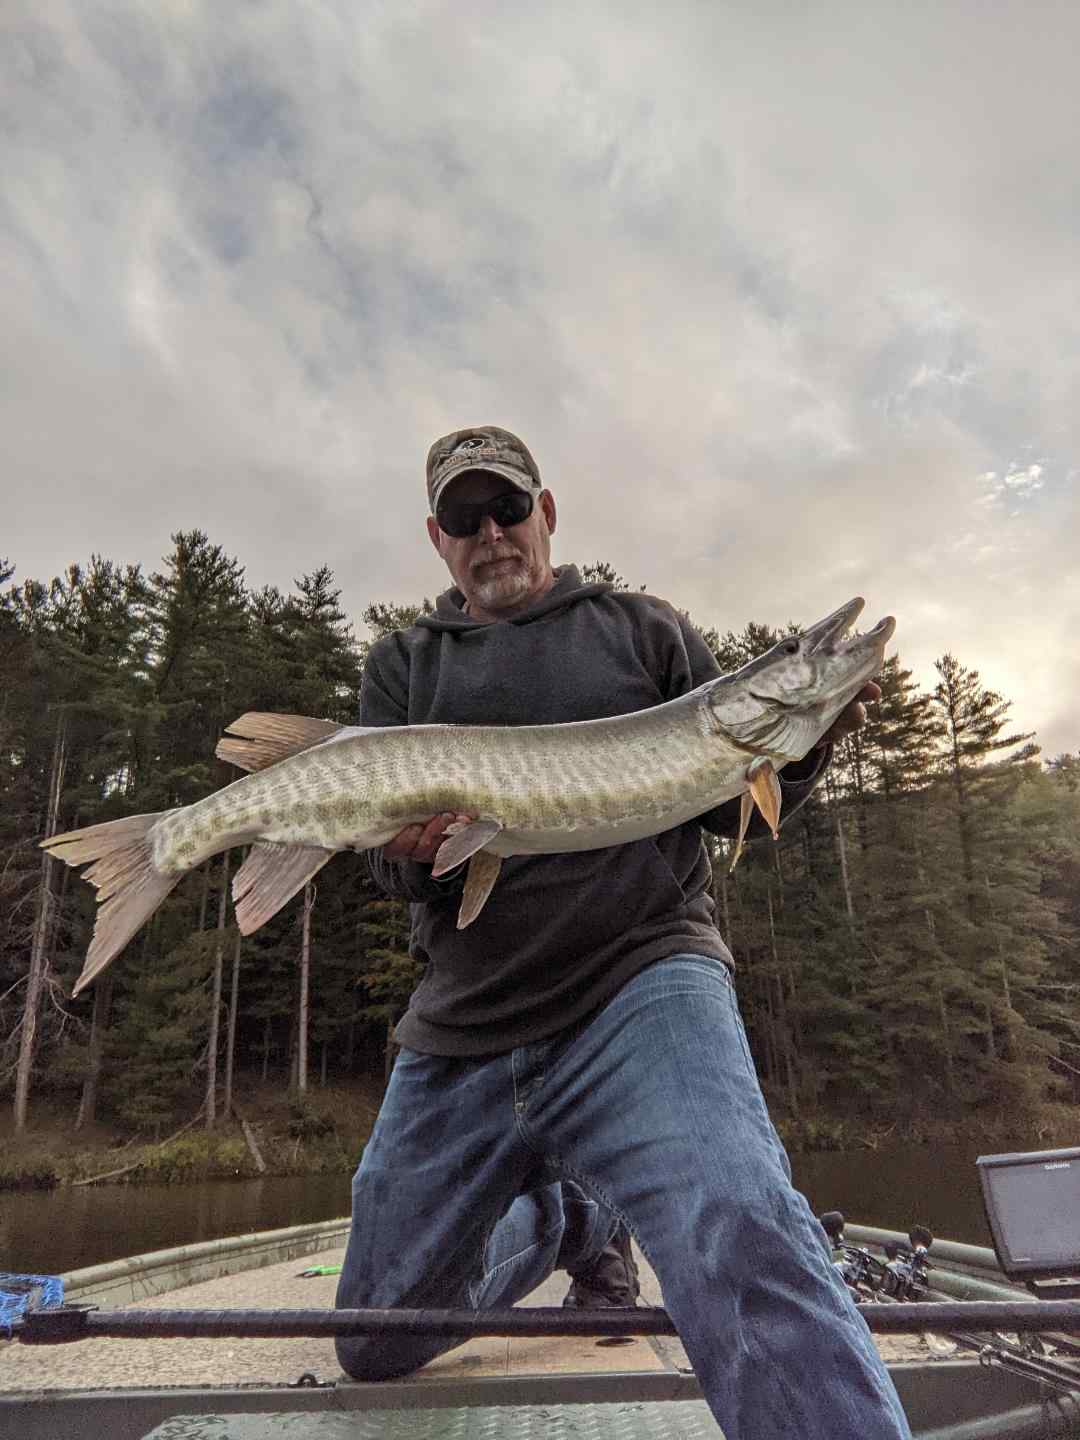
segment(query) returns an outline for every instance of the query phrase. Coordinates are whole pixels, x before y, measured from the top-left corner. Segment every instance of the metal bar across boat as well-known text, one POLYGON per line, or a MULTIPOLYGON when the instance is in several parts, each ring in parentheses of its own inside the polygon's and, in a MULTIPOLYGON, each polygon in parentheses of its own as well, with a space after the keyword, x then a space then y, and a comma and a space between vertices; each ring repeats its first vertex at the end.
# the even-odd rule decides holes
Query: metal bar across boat
MULTIPOLYGON (((206 1310, 198 1309, 101 1311, 66 1307, 28 1312, 10 1328, 26 1344, 62 1343, 85 1338, 215 1337, 342 1336, 378 1333, 418 1333, 459 1338, 500 1335, 533 1336, 567 1335, 584 1336, 676 1335, 676 1328, 665 1310, 651 1307, 594 1310, 536 1307, 481 1311, 453 1309, 271 1310, 206 1310)), ((866 1303, 858 1308, 874 1333, 940 1332, 961 1329, 970 1332, 1080 1332, 1080 1300, 1040 1301, 997 1301, 866 1303)))

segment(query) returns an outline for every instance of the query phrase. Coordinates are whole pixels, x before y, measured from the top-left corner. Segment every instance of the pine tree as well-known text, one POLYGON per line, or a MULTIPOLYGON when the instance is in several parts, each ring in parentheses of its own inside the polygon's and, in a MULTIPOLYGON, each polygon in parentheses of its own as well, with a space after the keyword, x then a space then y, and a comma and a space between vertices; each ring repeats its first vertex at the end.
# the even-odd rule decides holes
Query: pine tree
POLYGON ((1001 735, 1011 703, 982 685, 978 672, 964 667, 949 653, 934 662, 940 678, 933 697, 944 726, 946 749, 945 769, 950 778, 955 799, 955 816, 966 885, 966 906, 969 920, 975 924, 978 912, 978 891, 976 881, 978 834, 976 814, 980 799, 988 801, 1000 794, 1005 773, 986 769, 988 756, 1031 739, 1031 733, 1001 735))
POLYGON ((142 802, 157 810, 192 803, 216 787, 219 775, 213 756, 215 746, 226 725, 247 707, 248 668, 246 596, 241 565, 198 530, 173 534, 173 549, 165 559, 165 570, 151 576, 149 599, 151 704, 146 707, 139 757, 142 802))
POLYGON ((140 640, 141 577, 135 568, 123 571, 95 555, 86 571, 74 565, 47 587, 29 583, 8 596, 6 630, 22 629, 25 670, 19 687, 24 703, 22 733, 15 755, 22 754, 21 779, 30 782, 23 795, 35 816, 22 832, 24 874, 36 869, 33 928, 29 941, 29 966, 19 1038, 15 1093, 16 1129, 25 1126, 32 1071, 39 1046, 61 1030, 66 1017, 54 1005, 42 1016, 41 999, 52 994, 52 977, 58 952, 63 959, 69 926, 67 909, 70 875, 33 848, 35 841, 63 826, 72 813, 96 820, 109 791, 121 788, 125 774, 126 724, 131 714, 143 656, 140 640))

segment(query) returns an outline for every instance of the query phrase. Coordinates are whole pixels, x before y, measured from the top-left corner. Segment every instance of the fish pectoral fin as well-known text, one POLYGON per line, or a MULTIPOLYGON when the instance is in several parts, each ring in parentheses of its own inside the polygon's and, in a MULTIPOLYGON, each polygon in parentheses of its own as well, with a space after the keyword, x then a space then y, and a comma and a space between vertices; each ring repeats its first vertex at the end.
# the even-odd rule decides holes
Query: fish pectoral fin
POLYGON ((776 770, 766 757, 758 756, 749 766, 746 773, 748 788, 741 795, 739 832, 729 870, 734 870, 743 850, 744 840, 756 804, 770 828, 774 839, 778 839, 778 828, 782 799, 780 785, 776 770))
POLYGON ((247 771, 258 771, 310 748, 325 741, 346 727, 332 721, 305 716, 262 712, 246 712, 226 728, 226 735, 218 744, 215 751, 217 757, 247 771))
POLYGON ((733 871, 743 851, 745 836, 753 813, 754 801, 749 791, 744 791, 741 797, 739 830, 733 855, 730 864, 729 871, 733 871))
POLYGON ((477 916, 485 904, 498 877, 503 859, 483 849, 474 853, 470 859, 457 921, 457 930, 465 929, 477 916))
POLYGON ((782 800, 780 785, 777 773, 770 760, 764 757, 758 757, 748 768, 747 775, 749 794, 769 826, 774 839, 779 839, 778 830, 782 800))
POLYGON ((433 878, 437 878, 461 864, 491 841, 503 827, 501 822, 493 819, 475 819, 459 828, 457 823, 447 828, 445 839, 436 853, 432 873, 433 878))
POLYGON ((242 934, 248 935, 256 931, 284 906, 337 852, 320 847, 293 846, 270 842, 255 843, 234 879, 232 889, 237 923, 242 934))

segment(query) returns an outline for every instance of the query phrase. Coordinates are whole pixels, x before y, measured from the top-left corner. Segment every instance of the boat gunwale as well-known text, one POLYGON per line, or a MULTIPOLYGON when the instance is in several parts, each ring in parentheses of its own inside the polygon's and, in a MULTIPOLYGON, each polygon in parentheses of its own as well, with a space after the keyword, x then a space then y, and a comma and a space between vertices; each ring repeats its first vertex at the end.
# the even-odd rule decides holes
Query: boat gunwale
POLYGON ((65 1302, 117 1306, 210 1280, 337 1248, 349 1231, 350 1218, 340 1217, 336 1219, 212 1239, 125 1257, 70 1271, 63 1275, 65 1302))

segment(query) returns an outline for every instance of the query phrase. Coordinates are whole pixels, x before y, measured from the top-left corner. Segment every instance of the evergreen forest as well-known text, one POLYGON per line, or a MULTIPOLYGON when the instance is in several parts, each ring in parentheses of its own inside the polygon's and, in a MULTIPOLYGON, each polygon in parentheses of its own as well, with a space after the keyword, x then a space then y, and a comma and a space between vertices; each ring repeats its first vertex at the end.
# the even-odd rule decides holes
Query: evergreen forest
MULTIPOLYGON (((12 563, 0 561, 0 1078, 16 1132, 33 1131, 39 1100, 66 1109, 77 1128, 105 1121, 133 1135, 158 1137, 196 1114, 210 1129, 231 1114, 243 1085, 255 1079, 295 1094, 364 1077, 380 1080, 393 1053, 391 1031, 416 981, 403 905, 379 897, 356 855, 340 855, 260 932, 243 939, 233 923, 228 883, 243 855, 224 853, 188 876, 103 976, 74 1002, 69 996, 91 936, 94 890, 37 846, 44 836, 99 821, 188 804, 238 777, 213 751, 227 724, 247 710, 273 710, 354 722, 364 652, 376 637, 409 623, 422 607, 375 601, 362 613, 367 638, 358 638, 327 567, 296 578, 290 591, 248 588, 242 564, 200 531, 177 533, 157 572, 96 557, 48 581, 18 577, 12 563)), ((926 690, 896 656, 881 675, 883 695, 863 730, 838 747, 825 784, 774 841, 756 841, 729 874, 729 845, 712 841, 718 922, 736 958, 740 998, 757 1064, 775 1114, 812 1135, 832 1118, 916 1130, 931 1117, 1032 1117, 1080 1103, 1080 753, 1046 757, 1024 725, 1023 695, 1005 698, 983 685, 975 657, 942 653, 926 690)), ((734 669, 784 633, 759 618, 730 631, 702 630, 725 670, 734 669)), ((589 576, 625 583, 603 562, 589 576)))

